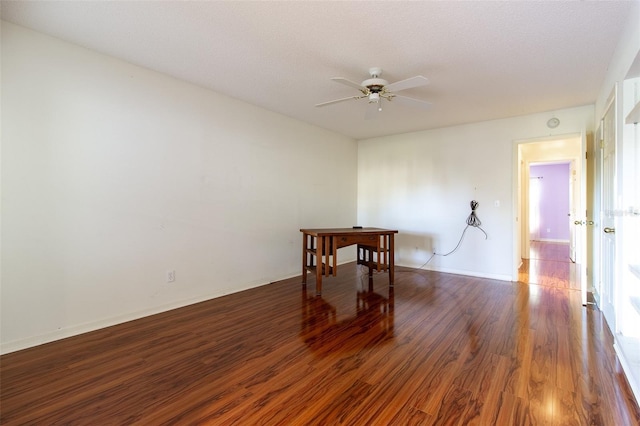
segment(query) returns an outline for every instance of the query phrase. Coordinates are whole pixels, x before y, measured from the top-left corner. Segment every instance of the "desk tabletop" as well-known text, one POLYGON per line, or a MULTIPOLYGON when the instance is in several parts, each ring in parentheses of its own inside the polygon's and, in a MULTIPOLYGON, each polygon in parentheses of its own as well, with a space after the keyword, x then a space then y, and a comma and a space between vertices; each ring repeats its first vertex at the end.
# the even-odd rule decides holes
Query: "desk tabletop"
POLYGON ((398 233, 398 230, 393 230, 380 228, 368 227, 362 228, 330 228, 308 229, 299 229, 303 233, 315 236, 337 235, 352 234, 389 234, 398 233))

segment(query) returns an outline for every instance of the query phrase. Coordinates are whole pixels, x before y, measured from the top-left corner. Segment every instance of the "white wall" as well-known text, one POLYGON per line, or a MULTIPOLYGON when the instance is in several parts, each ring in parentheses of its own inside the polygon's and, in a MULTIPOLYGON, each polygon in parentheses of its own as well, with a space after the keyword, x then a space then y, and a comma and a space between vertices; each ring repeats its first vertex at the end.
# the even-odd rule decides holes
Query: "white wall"
MULTIPOLYGON (((640 51, 640 1, 634 0, 632 9, 628 16, 627 22, 620 24, 624 26, 623 34, 611 58, 605 58, 608 62, 607 73, 595 105, 596 107, 595 116, 598 121, 602 118, 610 95, 615 87, 616 83, 620 83, 625 79, 626 75, 637 56, 640 51)), ((622 103, 617 106, 621 107, 622 103)))
POLYGON ((514 230, 517 217, 517 202, 514 198, 516 180, 514 158, 515 142, 521 140, 592 131, 593 123, 593 105, 569 109, 439 129, 358 141, 358 221, 359 225, 397 228, 396 261, 398 265, 419 267, 429 259, 435 249, 439 253, 445 253, 454 249, 460 239, 470 211, 469 202, 474 199, 479 202, 477 214, 489 236, 488 241, 480 230, 470 228, 457 252, 447 257, 435 256, 424 268, 470 275, 510 280, 513 274, 514 230), (551 131, 546 125, 547 120, 555 115, 562 123, 551 131))
POLYGON ((2 224, 1 351, 7 352, 300 274, 300 227, 352 226, 356 218, 357 145, 355 141, 136 66, 3 22, 2 27, 2 224), (176 283, 166 283, 166 270, 176 270, 176 283))

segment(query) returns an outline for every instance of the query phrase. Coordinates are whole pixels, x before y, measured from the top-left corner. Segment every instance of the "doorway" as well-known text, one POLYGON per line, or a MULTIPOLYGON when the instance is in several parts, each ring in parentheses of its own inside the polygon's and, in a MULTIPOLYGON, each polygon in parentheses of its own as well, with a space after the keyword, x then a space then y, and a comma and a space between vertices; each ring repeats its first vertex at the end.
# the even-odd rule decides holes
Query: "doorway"
POLYGON ((518 281, 534 284, 584 290, 582 284, 584 280, 582 275, 584 244, 581 213, 584 209, 584 187, 582 153, 583 138, 581 133, 550 138, 520 141, 517 146, 517 199, 518 223, 514 244, 518 258, 513 260, 516 265, 518 281), (545 177, 550 181, 554 180, 550 170, 552 166, 562 170, 563 187, 565 191, 556 195, 564 198, 563 206, 553 212, 552 218, 544 218, 544 204, 551 200, 540 200, 544 185, 552 182, 544 182, 545 177), (546 168, 546 173, 539 173, 546 168))
POLYGON ((576 288, 575 272, 575 239, 570 224, 571 212, 575 211, 572 194, 576 191, 572 188, 575 184, 574 161, 530 162, 529 167, 529 204, 529 253, 523 253, 523 261, 519 271, 519 280, 527 283, 562 288, 576 288))

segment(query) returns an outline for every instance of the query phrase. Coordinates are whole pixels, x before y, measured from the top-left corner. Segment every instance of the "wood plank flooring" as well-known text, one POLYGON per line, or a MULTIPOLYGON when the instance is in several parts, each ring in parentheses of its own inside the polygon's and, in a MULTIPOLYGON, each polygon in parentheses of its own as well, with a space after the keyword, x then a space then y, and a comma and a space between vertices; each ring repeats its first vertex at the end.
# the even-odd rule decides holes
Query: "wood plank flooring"
POLYGON ((579 265, 572 262, 569 256, 569 243, 564 243, 531 241, 530 246, 530 254, 529 259, 523 259, 521 267, 519 269, 519 281, 529 283, 561 288, 580 289, 580 284, 578 270, 579 265))
POLYGON ((612 349, 612 337, 599 310, 581 306, 579 292, 565 288, 506 282, 396 267, 396 287, 389 289, 386 274, 376 274, 369 283, 366 269, 350 264, 339 267, 338 276, 323 280, 323 297, 315 297, 313 279, 303 288, 298 277, 0 357, 1 425, 162 425, 528 425, 639 425, 640 413, 612 349))

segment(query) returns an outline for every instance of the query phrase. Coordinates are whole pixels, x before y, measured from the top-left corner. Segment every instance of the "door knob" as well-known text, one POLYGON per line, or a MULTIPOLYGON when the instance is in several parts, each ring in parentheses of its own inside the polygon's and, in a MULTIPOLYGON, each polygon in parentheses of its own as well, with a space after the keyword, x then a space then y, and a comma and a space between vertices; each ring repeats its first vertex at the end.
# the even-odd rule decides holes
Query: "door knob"
POLYGON ((606 233, 610 234, 615 233, 615 228, 606 227, 602 230, 606 233))
POLYGON ((575 223, 573 224, 578 225, 582 225, 582 221, 577 220, 573 222, 575 223))
POLYGON ((586 224, 589 225, 594 225, 594 221, 590 220, 589 222, 588 220, 586 224))

